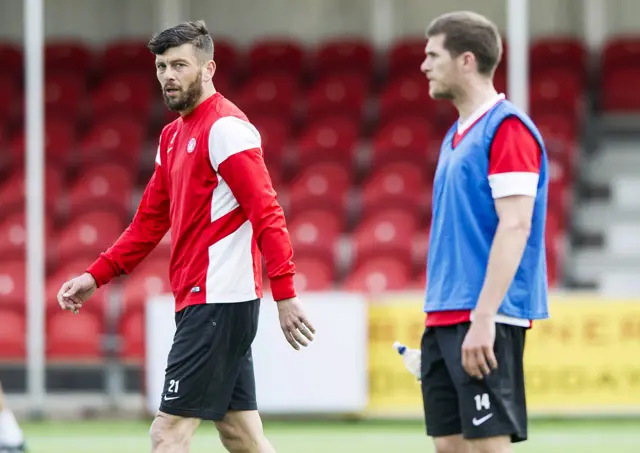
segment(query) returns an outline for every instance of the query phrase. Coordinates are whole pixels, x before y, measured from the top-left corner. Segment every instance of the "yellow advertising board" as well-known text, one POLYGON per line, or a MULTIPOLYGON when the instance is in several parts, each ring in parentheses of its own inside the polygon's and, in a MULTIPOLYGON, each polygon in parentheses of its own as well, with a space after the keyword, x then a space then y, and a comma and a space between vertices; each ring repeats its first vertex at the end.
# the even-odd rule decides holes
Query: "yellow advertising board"
MULTIPOLYGON (((640 413, 640 301, 624 300, 608 300, 592 296, 553 295, 550 305, 551 319, 537 322, 526 336, 525 369, 528 406, 531 414, 607 414, 640 413)), ((396 340, 415 348, 419 347, 424 324, 424 316, 421 310, 421 294, 371 302, 370 311, 370 412, 391 415, 421 415, 422 407, 419 383, 404 367, 392 344, 396 340)))

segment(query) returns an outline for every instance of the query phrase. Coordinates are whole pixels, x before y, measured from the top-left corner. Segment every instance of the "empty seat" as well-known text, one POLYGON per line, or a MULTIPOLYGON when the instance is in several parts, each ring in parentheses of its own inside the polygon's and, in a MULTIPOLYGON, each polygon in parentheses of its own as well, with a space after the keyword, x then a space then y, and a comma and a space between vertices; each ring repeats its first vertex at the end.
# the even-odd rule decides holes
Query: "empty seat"
POLYGON ((0 42, 0 59, 3 63, 3 72, 10 77, 15 79, 19 78, 23 71, 24 64, 22 51, 18 45, 6 42, 0 42))
POLYGON ((404 161, 412 162, 421 168, 427 163, 430 155, 437 156, 440 144, 439 137, 434 134, 431 123, 427 120, 419 117, 397 117, 390 121, 374 135, 372 146, 372 159, 371 166, 376 169, 393 162, 404 161))
POLYGON ((430 93, 429 82, 423 74, 416 73, 399 77, 389 82, 384 88, 380 96, 379 115, 379 121, 383 124, 394 117, 399 116, 413 115, 433 120, 439 116, 441 104, 431 98, 430 93))
MULTIPOLYGON (((0 124, 8 123, 16 114, 16 109, 21 100, 19 94, 18 85, 15 77, 7 73, 0 73, 0 99, 4 100, 0 104, 0 124)), ((0 60, 2 57, 2 51, 0 47, 0 60)))
POLYGON ((296 258, 296 273, 294 277, 295 284, 297 291, 303 292, 320 291, 326 291, 331 290, 334 281, 333 266, 329 263, 318 258, 308 257, 296 258))
POLYGON ((581 107, 584 100, 583 90, 579 76, 568 70, 550 70, 535 74, 531 79, 530 91, 531 101, 531 109, 532 115, 542 111, 563 112, 571 118, 576 119, 580 118, 582 115, 581 107))
POLYGON ((602 48, 601 71, 606 79, 610 72, 615 72, 621 69, 637 66, 640 59, 640 37, 629 35, 621 35, 610 38, 602 48))
POLYGON ((128 217, 131 210, 135 175, 132 175, 131 170, 123 165, 112 163, 105 163, 90 167, 81 173, 80 178, 71 186, 69 194, 69 215, 72 217, 85 211, 94 209, 97 204, 104 209, 113 210, 120 213, 124 219, 128 217))
POLYGON ((82 139, 80 147, 80 156, 82 164, 91 164, 102 161, 117 162, 134 167, 138 165, 146 133, 146 127, 136 120, 135 116, 113 116, 102 120, 93 126, 82 139))
POLYGON ((332 73, 324 76, 315 82, 307 94, 306 100, 307 108, 307 117, 316 119, 324 116, 339 114, 351 118, 355 121, 360 121, 365 100, 368 93, 368 80, 354 70, 349 72, 332 73))
POLYGON ((577 75, 584 82, 587 60, 587 52, 584 44, 581 40, 570 37, 546 37, 535 40, 530 47, 530 66, 533 73, 545 71, 545 70, 562 68, 571 71, 577 75))
POLYGON ((78 315, 65 311, 54 312, 47 318, 46 354, 47 360, 60 361, 95 361, 100 359, 102 355, 102 334, 100 318, 94 313, 82 310, 78 315))
POLYGON ((266 38, 253 43, 248 51, 249 69, 252 74, 271 72, 286 72, 297 78, 302 72, 304 61, 303 62, 304 52, 302 48, 297 42, 284 38, 266 38))
POLYGON ((0 309, 0 361, 8 361, 21 360, 26 357, 26 325, 24 312, 11 309, 0 309))
POLYGON ((284 119, 288 119, 292 116, 294 102, 297 98, 298 92, 298 82, 296 78, 289 73, 280 72, 274 73, 257 74, 250 78, 239 90, 237 97, 238 106, 243 109, 250 118, 257 115, 264 114, 276 115, 284 119))
POLYGON ((640 93, 638 90, 629 88, 637 84, 640 76, 640 66, 632 68, 622 68, 615 70, 611 70, 604 76, 600 93, 602 109, 606 112, 611 113, 623 113, 636 112, 640 111, 640 93))
MULTIPOLYGON (((0 256, 3 259, 22 259, 25 257, 27 236, 26 225, 26 217, 24 212, 19 211, 8 215, 4 220, 0 221, 0 256)), ((52 230, 51 216, 45 216, 45 222, 44 227, 45 233, 45 237, 49 236, 52 230)))
MULTIPOLYGON (((59 166, 63 168, 71 162, 75 148, 77 139, 76 134, 76 128, 74 120, 62 116, 54 117, 47 118, 44 126, 45 132, 44 142, 45 156, 47 164, 59 166)), ((26 130, 23 130, 13 137, 10 147, 10 150, 14 164, 22 165, 26 155, 26 130)))
POLYGON ((367 217, 377 212, 390 208, 400 208, 415 213, 419 212, 421 206, 426 204, 427 191, 422 169, 408 162, 395 162, 381 168, 369 177, 363 184, 363 188, 361 192, 361 205, 362 217, 367 217))
POLYGON ((414 237, 417 232, 418 222, 416 214, 400 209, 389 209, 371 215, 356 226, 351 238, 356 267, 375 256, 389 256, 403 260, 408 263, 413 262, 413 249, 414 237))
POLYGON ((379 257, 364 262, 353 270, 347 277, 343 286, 345 290, 354 291, 358 291, 373 294, 377 294, 389 291, 401 291, 406 290, 410 280, 410 268, 408 264, 400 259, 385 257, 379 257))
POLYGON ((338 115, 320 119, 309 123, 301 132, 296 145, 296 161, 298 168, 305 168, 315 163, 324 162, 335 162, 350 170, 354 160, 359 137, 359 124, 347 117, 338 115))
POLYGON ((420 73, 420 67, 426 56, 425 52, 426 44, 426 39, 423 37, 412 37, 399 40, 392 44, 388 53, 388 71, 390 79, 407 74, 412 74, 420 73))
POLYGON ((122 301, 126 311, 133 310, 142 309, 148 298, 152 296, 171 293, 171 287, 169 279, 169 260, 157 259, 155 260, 144 260, 131 274, 127 276, 123 284, 123 290, 122 301))
POLYGON ((90 256, 95 257, 100 253, 108 249, 122 233, 124 229, 124 223, 118 214, 108 211, 97 211, 85 213, 73 219, 56 234, 57 255, 60 262, 83 257, 90 256))
POLYGON ((139 362, 145 357, 145 323, 144 310, 140 309, 126 311, 120 319, 119 329, 118 329, 121 340, 122 347, 120 350, 120 358, 130 362, 139 362))
POLYGON ((82 42, 67 40, 46 41, 44 53, 46 73, 48 77, 58 72, 66 72, 72 69, 79 77, 84 78, 90 75, 94 64, 94 55, 87 45, 82 42))
POLYGON ((320 163, 308 167, 295 177, 290 186, 289 215, 293 217, 307 209, 316 208, 327 209, 342 215, 346 206, 348 191, 351 184, 351 178, 349 173, 341 164, 331 163, 320 163))
POLYGON ((216 83, 215 77, 216 78, 223 73, 233 76, 237 73, 239 61, 239 55, 234 45, 229 41, 214 39, 214 60, 216 63, 216 74, 214 77, 214 83, 216 83))
POLYGON ((122 71, 133 72, 138 72, 149 80, 154 78, 155 70, 155 56, 151 53, 147 47, 147 42, 133 39, 123 39, 109 42, 108 42, 99 58, 99 67, 106 74, 115 74, 122 71))
MULTIPOLYGON (((8 215, 13 212, 24 212, 26 199, 25 194, 26 186, 24 169, 16 172, 0 186, 0 200, 2 200, 2 210, 0 214, 8 215)), ((44 168, 45 182, 44 186, 45 208, 48 214, 56 214, 60 205, 63 192, 63 175, 61 170, 57 166, 49 165, 44 168)))
POLYGON ((138 73, 123 73, 111 75, 105 79, 91 95, 91 111, 95 121, 100 121, 102 117, 110 115, 136 115, 136 122, 146 125, 149 119, 153 102, 152 97, 152 89, 156 87, 150 83, 149 77, 138 73))
POLYGON ((25 305, 26 289, 26 264, 24 260, 18 259, 6 259, 0 260, 0 307, 7 309, 12 309, 23 310, 25 305))
POLYGON ((302 257, 318 259, 326 263, 333 263, 335 251, 340 235, 343 229, 344 221, 342 217, 334 212, 329 210, 311 207, 292 218, 288 223, 288 228, 291 239, 292 245, 295 251, 296 257, 302 257))
POLYGON ((46 110, 50 115, 63 116, 67 118, 75 120, 81 111, 86 98, 86 77, 80 72, 75 70, 75 66, 70 66, 74 69, 59 70, 49 75, 45 78, 45 106, 46 110))
POLYGON ((367 78, 370 78, 373 71, 373 50, 370 43, 362 39, 356 38, 344 38, 340 39, 334 39, 323 43, 318 47, 315 57, 315 73, 321 75, 325 75, 333 72, 350 71, 355 71, 367 78))

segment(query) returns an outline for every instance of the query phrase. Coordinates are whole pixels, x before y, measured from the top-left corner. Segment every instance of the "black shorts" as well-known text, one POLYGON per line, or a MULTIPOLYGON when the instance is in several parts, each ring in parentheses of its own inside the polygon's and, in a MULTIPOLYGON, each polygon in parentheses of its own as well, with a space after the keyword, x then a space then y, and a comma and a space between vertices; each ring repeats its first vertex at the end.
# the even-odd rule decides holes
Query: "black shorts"
POLYGON ((172 415, 218 421, 222 419, 229 410, 257 410, 255 382, 251 346, 257 332, 259 315, 260 299, 246 302, 209 304, 188 306, 175 315, 176 330, 172 347, 169 353, 161 402, 159 410, 172 415))
POLYGON ((495 354, 499 367, 481 381, 467 374, 462 367, 461 348, 470 323, 458 325, 426 328, 421 343, 422 359, 421 382, 427 432, 429 436, 438 437, 461 434, 468 439, 478 439, 499 436, 510 436, 512 443, 527 440, 527 415, 523 363, 526 328, 502 324, 496 324, 495 354))

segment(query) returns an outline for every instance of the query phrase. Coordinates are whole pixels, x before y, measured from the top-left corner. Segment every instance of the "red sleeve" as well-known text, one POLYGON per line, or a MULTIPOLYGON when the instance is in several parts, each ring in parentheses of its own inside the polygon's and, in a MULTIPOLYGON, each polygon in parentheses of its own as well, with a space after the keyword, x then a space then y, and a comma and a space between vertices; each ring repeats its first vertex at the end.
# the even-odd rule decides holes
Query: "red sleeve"
POLYGON ((232 154, 219 164, 218 173, 226 182, 251 223, 258 246, 265 258, 268 275, 271 282, 272 295, 276 301, 295 297, 293 277, 295 270, 292 247, 287 229, 283 211, 276 199, 276 195, 259 147, 232 154))
POLYGON ((94 262, 86 271, 92 275, 99 287, 104 285, 117 276, 130 273, 158 244, 170 228, 169 205, 169 197, 165 186, 161 167, 156 163, 156 169, 145 190, 136 213, 131 223, 115 243, 94 262))
POLYGON ((490 152, 489 161, 489 178, 494 198, 498 198, 513 195, 536 195, 542 155, 537 141, 528 128, 516 117, 506 118, 496 131, 490 152))

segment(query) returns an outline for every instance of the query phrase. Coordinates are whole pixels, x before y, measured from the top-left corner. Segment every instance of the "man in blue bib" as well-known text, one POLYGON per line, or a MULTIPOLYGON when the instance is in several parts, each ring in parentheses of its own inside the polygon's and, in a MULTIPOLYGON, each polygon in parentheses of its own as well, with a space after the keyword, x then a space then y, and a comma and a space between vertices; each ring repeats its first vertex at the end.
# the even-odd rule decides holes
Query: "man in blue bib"
POLYGON ((427 265, 426 326, 421 345, 422 356, 421 377, 427 434, 433 437, 438 453, 510 453, 511 443, 527 440, 527 422, 523 362, 525 333, 534 320, 548 318, 545 234, 548 188, 548 161, 542 137, 531 119, 494 90, 493 75, 502 55, 502 43, 497 27, 482 15, 469 12, 456 12, 441 16, 430 24, 427 34, 426 57, 421 68, 428 78, 432 98, 450 100, 458 110, 459 118, 444 137, 434 179, 432 223, 427 265))

